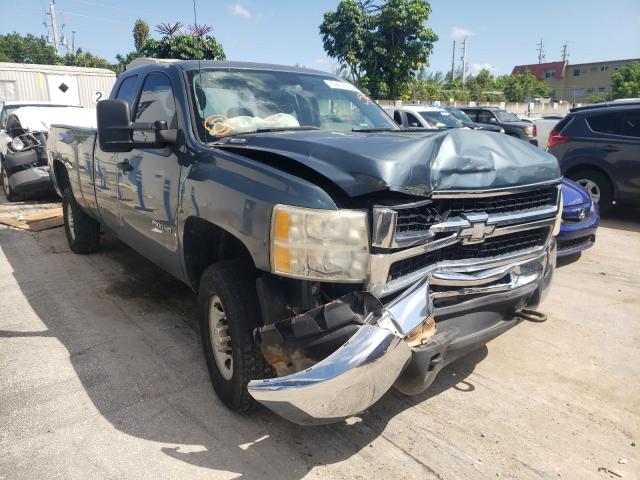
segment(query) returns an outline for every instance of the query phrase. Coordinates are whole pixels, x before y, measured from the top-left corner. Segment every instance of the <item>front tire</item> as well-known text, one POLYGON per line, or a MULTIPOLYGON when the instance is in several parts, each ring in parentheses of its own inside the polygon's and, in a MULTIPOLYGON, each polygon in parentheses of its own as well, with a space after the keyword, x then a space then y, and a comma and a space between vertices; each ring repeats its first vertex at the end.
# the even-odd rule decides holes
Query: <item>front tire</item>
POLYGON ((213 387, 218 396, 229 409, 238 412, 248 411, 258 405, 248 392, 247 387, 250 380, 266 378, 270 370, 253 338, 253 331, 261 322, 255 285, 255 281, 246 262, 240 261, 225 261, 210 266, 204 272, 201 278, 199 292, 199 301, 201 312, 201 321, 200 328, 204 354, 213 387))
POLYGON ((609 178, 605 175, 598 171, 589 169, 572 172, 569 178, 584 187, 589 193, 593 201, 599 205, 600 213, 606 213, 612 207, 613 197, 613 189, 609 178))
POLYGON ((2 185, 4 193, 8 201, 13 202, 20 201, 21 197, 13 192, 9 182, 9 176, 3 164, 0 170, 0 172, 2 179, 2 185))
POLYGON ((80 208, 70 188, 66 188, 63 195, 63 210, 65 231, 70 249, 75 253, 82 254, 92 253, 99 249, 100 235, 100 224, 84 212, 80 208))

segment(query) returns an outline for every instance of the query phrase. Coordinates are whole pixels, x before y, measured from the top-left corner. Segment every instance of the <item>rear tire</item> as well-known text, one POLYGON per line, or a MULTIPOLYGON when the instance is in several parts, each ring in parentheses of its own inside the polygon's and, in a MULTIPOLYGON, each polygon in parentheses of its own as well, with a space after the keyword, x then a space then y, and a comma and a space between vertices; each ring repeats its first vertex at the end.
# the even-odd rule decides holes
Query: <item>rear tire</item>
POLYGON ((22 197, 16 194, 12 189, 9 183, 9 177, 3 164, 0 170, 2 181, 2 185, 4 193, 8 201, 13 202, 22 200, 22 197))
POLYGON ((585 188, 589 193, 593 201, 599 205, 600 213, 605 213, 611 209, 613 200, 613 188, 610 180, 606 175, 596 170, 590 169, 580 169, 570 173, 568 177, 585 188))
POLYGON ((63 210, 65 231, 70 249, 75 253, 80 254, 85 254, 94 252, 99 249, 100 235, 100 224, 95 220, 82 211, 80 207, 77 203, 70 188, 65 188, 63 196, 63 210))
POLYGON ((250 380, 266 378, 270 370, 253 338, 253 330, 261 324, 255 281, 246 262, 240 261, 225 261, 209 266, 204 272, 201 278, 199 292, 199 301, 201 312, 201 321, 200 328, 204 353, 212 384, 217 395, 229 409, 238 412, 244 412, 252 409, 258 405, 246 389, 250 380))

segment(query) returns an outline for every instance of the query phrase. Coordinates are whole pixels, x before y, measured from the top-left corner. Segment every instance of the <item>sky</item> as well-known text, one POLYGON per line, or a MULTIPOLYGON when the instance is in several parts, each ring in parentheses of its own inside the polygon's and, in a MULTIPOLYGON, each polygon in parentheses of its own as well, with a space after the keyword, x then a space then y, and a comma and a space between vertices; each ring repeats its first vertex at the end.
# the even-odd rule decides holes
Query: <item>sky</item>
MULTIPOLYGON (((508 73, 518 64, 537 63, 537 45, 542 39, 547 61, 560 61, 562 44, 568 42, 569 62, 573 63, 632 58, 640 58, 640 0, 617 0, 613 2, 585 0, 484 1, 460 0, 431 0, 432 12, 427 24, 440 37, 430 58, 429 71, 448 71, 451 67, 452 42, 467 37, 467 62, 473 74, 485 67, 496 75, 508 73)), ((318 29, 324 12, 335 10, 339 0, 196 0, 198 22, 213 26, 213 35, 223 44, 228 60, 265 62, 289 65, 297 64, 331 72, 337 63, 325 55, 318 29)), ((68 36, 75 30, 76 46, 113 61, 117 53, 125 53, 134 50, 131 29, 136 18, 142 18, 152 26, 161 23, 181 22, 186 25, 194 21, 192 0, 56 0, 58 21, 68 36)), ((17 0, 0 0, 3 14, 0 18, 0 33, 47 34, 43 21, 50 22, 50 17, 43 15, 51 0, 20 0, 19 14, 5 14, 16 9, 17 0)), ((456 53, 457 62, 462 57, 459 47, 456 53)))

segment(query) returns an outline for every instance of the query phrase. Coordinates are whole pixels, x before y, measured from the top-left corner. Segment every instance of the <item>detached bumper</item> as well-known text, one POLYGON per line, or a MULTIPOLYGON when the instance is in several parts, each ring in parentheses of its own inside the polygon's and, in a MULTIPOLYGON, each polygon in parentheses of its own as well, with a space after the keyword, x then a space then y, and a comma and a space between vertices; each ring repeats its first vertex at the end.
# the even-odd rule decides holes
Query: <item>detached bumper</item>
POLYGON ((433 272, 378 311, 368 314, 363 324, 350 339, 327 358, 300 372, 276 378, 252 381, 248 386, 249 393, 257 400, 275 412, 293 422, 304 425, 332 423, 354 415, 370 407, 393 385, 405 394, 416 394, 425 390, 433 381, 441 368, 465 353, 484 344, 520 322, 518 311, 524 308, 536 308, 549 286, 555 265, 556 250, 554 244, 538 257, 479 272, 433 272), (405 338, 428 319, 435 316, 437 332, 424 346, 411 348, 405 338), (455 283, 455 290, 449 287, 455 283))
POLYGON ((12 190, 19 195, 41 195, 54 192, 49 173, 49 167, 41 166, 17 171, 9 177, 9 183, 12 190))

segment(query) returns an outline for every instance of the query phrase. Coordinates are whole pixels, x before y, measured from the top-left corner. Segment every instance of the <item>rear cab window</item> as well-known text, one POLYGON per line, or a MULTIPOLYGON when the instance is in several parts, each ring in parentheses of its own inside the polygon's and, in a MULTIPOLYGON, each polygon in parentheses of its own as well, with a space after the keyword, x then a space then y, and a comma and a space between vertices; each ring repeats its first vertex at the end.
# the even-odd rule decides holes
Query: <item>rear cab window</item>
POLYGON ((136 88, 138 76, 137 75, 133 75, 124 79, 120 85, 116 97, 116 99, 126 100, 132 109, 136 96, 137 92, 136 88))

